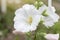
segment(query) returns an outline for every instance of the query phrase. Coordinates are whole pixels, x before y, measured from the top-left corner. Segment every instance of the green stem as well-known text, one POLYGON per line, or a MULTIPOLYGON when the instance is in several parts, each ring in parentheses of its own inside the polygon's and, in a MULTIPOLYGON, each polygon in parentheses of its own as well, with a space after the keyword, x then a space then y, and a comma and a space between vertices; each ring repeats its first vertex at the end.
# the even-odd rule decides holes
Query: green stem
POLYGON ((37 31, 36 29, 35 34, 34 40, 36 40, 36 35, 37 31))
MULTIPOLYGON (((40 26, 38 26, 35 32, 35 35, 34 40, 36 40, 36 36, 38 31, 39 28, 40 30, 40 26)), ((40 22, 39 25, 41 24, 40 22)))
POLYGON ((46 33, 46 30, 43 24, 41 23, 39 23, 39 24, 36 31, 35 32, 34 40, 45 40, 44 36, 45 34, 43 33, 46 33))

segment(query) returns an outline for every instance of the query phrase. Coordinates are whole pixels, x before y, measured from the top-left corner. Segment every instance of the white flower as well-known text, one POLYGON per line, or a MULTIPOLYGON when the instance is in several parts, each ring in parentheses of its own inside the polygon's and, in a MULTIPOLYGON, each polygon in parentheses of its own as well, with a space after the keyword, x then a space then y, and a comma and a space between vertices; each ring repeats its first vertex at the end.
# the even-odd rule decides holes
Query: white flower
POLYGON ((47 27, 52 27, 56 21, 57 23, 59 18, 59 17, 54 11, 56 10, 52 7, 53 8, 49 7, 45 6, 47 5, 43 5, 43 6, 39 8, 40 15, 42 15, 43 24, 47 27), (42 13, 45 12, 44 14, 42 13))
POLYGON ((35 6, 27 4, 25 4, 21 9, 20 7, 17 11, 16 9, 14 21, 14 27, 16 31, 23 32, 25 33, 26 32, 37 30, 36 29, 40 21, 40 15, 38 15, 38 11, 36 10, 35 6))
POLYGON ((52 6, 51 8, 50 6, 51 10, 53 10, 54 13, 56 11, 55 7, 52 6))
POLYGON ((58 40, 59 38, 59 34, 46 34, 44 37, 48 40, 58 40))

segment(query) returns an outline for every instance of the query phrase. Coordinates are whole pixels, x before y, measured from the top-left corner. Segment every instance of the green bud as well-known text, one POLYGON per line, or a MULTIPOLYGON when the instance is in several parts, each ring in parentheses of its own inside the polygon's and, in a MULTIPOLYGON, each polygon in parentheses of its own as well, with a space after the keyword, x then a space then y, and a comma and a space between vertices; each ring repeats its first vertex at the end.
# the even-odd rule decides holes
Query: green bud
POLYGON ((37 7, 38 3, 37 1, 33 4, 37 7))
POLYGON ((45 9, 42 14, 44 16, 48 16, 47 12, 46 11, 45 9))
POLYGON ((34 4, 37 9, 39 8, 39 4, 37 0, 34 4))
POLYGON ((42 4, 44 3, 40 1, 39 3, 42 4))
POLYGON ((36 4, 38 4, 37 0, 35 3, 36 4))
POLYGON ((37 9, 39 9, 39 6, 40 8, 43 4, 44 3, 40 1, 36 1, 34 4, 37 9))
POLYGON ((40 1, 39 4, 40 8, 43 4, 43 2, 40 1))

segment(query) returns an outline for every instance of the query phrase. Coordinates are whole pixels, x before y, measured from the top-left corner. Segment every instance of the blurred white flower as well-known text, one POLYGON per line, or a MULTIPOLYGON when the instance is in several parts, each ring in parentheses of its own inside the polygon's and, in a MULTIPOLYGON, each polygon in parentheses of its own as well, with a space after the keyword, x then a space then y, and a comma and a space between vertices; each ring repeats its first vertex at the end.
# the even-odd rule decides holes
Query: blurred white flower
POLYGON ((40 21, 40 17, 42 16, 38 15, 38 10, 36 10, 35 6, 27 4, 25 4, 21 9, 20 7, 17 11, 16 9, 14 21, 14 27, 16 31, 23 32, 23 33, 36 30, 37 27, 40 21))
POLYGON ((43 6, 39 8, 40 15, 42 15, 41 18, 42 16, 43 24, 47 27, 52 27, 56 21, 57 23, 59 18, 59 17, 54 11, 56 10, 52 7, 53 8, 49 7, 45 6, 47 5, 43 5, 43 6))
POLYGON ((1 1, 0 3, 1 7, 0 5, 1 9, 0 9, 2 13, 6 13, 7 9, 7 3, 6 5, 7 0, 0 0, 1 1))
POLYGON ((51 8, 50 6, 51 10, 53 10, 54 13, 56 11, 55 7, 52 6, 51 8))
POLYGON ((4 35, 3 34, 1 30, 0 32, 0 36, 4 35))
POLYGON ((48 40, 58 40, 59 38, 59 34, 46 34, 44 37, 48 40))

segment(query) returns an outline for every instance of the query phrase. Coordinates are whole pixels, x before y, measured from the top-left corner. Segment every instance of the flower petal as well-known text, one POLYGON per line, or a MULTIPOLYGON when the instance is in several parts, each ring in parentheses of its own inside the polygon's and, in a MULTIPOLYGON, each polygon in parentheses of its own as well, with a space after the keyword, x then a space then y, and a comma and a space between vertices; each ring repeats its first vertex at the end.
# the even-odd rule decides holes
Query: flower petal
POLYGON ((45 37, 47 40, 58 40, 59 38, 59 34, 46 34, 45 37))
POLYGON ((37 27, 40 21, 41 16, 39 15, 35 15, 37 16, 33 16, 33 21, 31 25, 32 29, 31 27, 31 30, 36 30, 37 27))
POLYGON ((45 9, 46 11, 47 7, 48 6, 44 5, 40 7, 39 10, 40 14, 42 14, 45 9))
POLYGON ((47 12, 48 13, 50 13, 48 15, 55 21, 53 22, 58 22, 59 16, 55 13, 48 7, 47 12))

